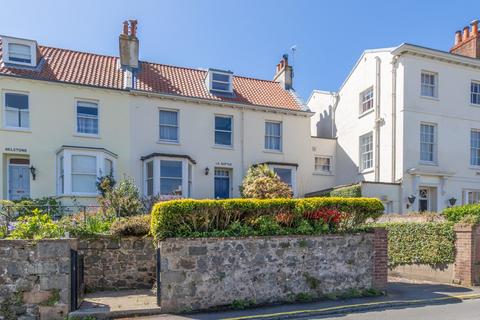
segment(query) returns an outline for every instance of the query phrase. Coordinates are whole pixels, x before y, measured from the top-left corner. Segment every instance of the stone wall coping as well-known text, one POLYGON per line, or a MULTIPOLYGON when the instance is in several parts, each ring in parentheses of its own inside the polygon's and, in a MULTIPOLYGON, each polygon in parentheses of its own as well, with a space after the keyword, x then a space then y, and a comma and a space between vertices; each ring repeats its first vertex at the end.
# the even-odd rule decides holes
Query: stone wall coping
MULTIPOLYGON (((326 238, 324 237, 333 238, 338 238, 348 236, 354 236, 369 235, 374 236, 374 232, 369 232, 365 232, 345 233, 332 233, 317 235, 290 235, 268 236, 258 236, 236 237, 190 237, 186 238, 178 237, 165 238, 158 241, 158 243, 167 242, 178 242, 201 241, 205 242, 212 241, 249 240, 269 240, 296 239, 309 239, 326 238)), ((377 228, 381 230, 385 228, 377 228)))
POLYGON ((459 232, 469 232, 473 231, 476 227, 480 226, 480 225, 476 224, 470 224, 458 223, 454 225, 454 231, 459 232))
POLYGON ((41 239, 37 240, 29 239, 0 239, 0 247, 4 246, 21 245, 35 245, 39 243, 61 243, 68 242, 72 244, 74 244, 79 240, 76 238, 61 238, 57 239, 41 239))

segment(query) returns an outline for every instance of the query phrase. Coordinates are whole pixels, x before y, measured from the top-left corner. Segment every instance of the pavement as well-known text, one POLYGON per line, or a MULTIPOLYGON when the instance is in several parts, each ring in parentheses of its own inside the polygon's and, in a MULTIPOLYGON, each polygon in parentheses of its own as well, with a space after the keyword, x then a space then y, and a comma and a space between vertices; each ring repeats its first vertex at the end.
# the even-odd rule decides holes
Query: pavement
POLYGON ((480 300, 473 299, 480 299, 480 288, 470 288, 458 286, 425 282, 415 282, 395 279, 388 284, 387 295, 375 297, 293 304, 260 307, 243 310, 176 315, 165 314, 152 316, 129 318, 122 318, 125 320, 129 319, 160 320, 200 320, 223 319, 227 320, 280 319, 332 319, 341 317, 349 320, 372 319, 423 319, 432 318, 431 312, 439 311, 444 318, 439 318, 435 313, 435 319, 480 319, 479 313, 472 310, 467 311, 466 318, 461 318, 453 310, 459 312, 469 309, 465 306, 474 306, 480 311, 480 300), (443 310, 449 311, 442 314, 443 310), (446 317, 449 313, 451 317, 446 317))

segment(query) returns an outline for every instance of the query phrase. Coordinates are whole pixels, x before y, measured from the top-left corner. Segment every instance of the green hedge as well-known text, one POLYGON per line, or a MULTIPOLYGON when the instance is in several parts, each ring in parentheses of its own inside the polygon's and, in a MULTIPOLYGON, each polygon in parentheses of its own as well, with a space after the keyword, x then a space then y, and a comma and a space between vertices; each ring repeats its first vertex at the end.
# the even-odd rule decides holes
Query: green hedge
POLYGON ((306 215, 320 209, 331 209, 342 213, 341 230, 351 230, 360 226, 369 218, 375 219, 383 213, 384 209, 383 205, 378 199, 362 198, 329 198, 283 199, 238 199, 216 200, 196 200, 186 199, 161 202, 155 205, 152 211, 152 234, 157 238, 198 236, 225 235, 221 231, 235 229, 235 233, 243 236, 256 235, 290 234, 295 233, 305 234, 325 231, 324 227, 305 221, 306 215), (298 229, 279 230, 273 218, 278 220, 279 216, 288 221, 289 227, 298 229), (255 233, 250 227, 260 225, 255 233))
POLYGON ((331 191, 330 194, 331 197, 337 197, 354 198, 358 198, 362 196, 361 193, 361 186, 359 185, 352 185, 354 186, 349 186, 337 188, 331 191))
POLYGON ((470 216, 475 216, 480 217, 480 204, 468 204, 470 205, 456 206, 444 209, 442 213, 448 221, 455 222, 455 223, 460 222, 464 219, 470 216))
POLYGON ((453 230, 453 223, 447 222, 442 223, 428 222, 424 223, 414 222, 391 222, 377 225, 384 227, 388 230, 388 264, 390 268, 403 265, 424 264, 436 267, 441 267, 454 262, 455 258, 455 234, 453 230))

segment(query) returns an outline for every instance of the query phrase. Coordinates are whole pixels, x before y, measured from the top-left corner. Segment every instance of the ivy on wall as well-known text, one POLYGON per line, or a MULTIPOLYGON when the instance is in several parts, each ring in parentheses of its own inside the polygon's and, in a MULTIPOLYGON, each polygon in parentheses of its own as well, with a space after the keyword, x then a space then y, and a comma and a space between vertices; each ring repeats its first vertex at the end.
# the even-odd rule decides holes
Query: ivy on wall
POLYGON ((378 225, 384 227, 388 230, 388 264, 389 268, 393 268, 403 265, 429 265, 436 268, 441 268, 455 261, 455 234, 453 228, 453 223, 447 222, 442 223, 430 222, 390 222, 378 225))

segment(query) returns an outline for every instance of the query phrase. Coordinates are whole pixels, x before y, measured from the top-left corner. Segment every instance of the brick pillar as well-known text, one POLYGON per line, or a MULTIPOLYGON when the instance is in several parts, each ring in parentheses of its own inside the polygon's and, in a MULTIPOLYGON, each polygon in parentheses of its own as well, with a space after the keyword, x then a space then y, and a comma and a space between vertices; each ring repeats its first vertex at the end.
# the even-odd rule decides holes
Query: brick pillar
POLYGON ((456 249, 456 253, 454 269, 454 281, 460 284, 470 286, 476 285, 480 283, 480 266, 478 262, 480 259, 480 225, 458 224, 453 227, 456 235, 456 241, 455 245, 456 249))
POLYGON ((388 276, 388 257, 387 253, 388 249, 387 234, 387 230, 383 228, 374 228, 374 253, 373 288, 382 291, 386 290, 387 286, 388 276))

